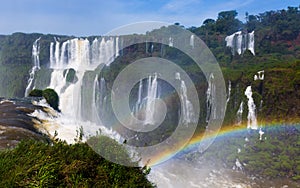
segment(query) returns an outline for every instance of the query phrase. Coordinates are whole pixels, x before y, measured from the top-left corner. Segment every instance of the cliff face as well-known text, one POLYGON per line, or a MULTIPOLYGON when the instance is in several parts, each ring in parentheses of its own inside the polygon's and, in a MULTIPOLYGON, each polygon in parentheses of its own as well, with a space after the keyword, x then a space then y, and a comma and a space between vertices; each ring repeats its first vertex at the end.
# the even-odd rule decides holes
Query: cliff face
MULTIPOLYGON (((197 28, 188 29, 193 32, 205 42, 214 54, 222 69, 226 84, 230 87, 230 94, 227 105, 227 109, 225 123, 230 124, 235 123, 237 116, 237 112, 242 102, 246 105, 247 99, 244 93, 248 86, 252 87, 254 101, 256 105, 256 112, 259 119, 268 120, 288 120, 300 117, 300 102, 299 98, 300 88, 300 33, 298 27, 300 25, 299 14, 299 9, 290 9, 286 11, 268 12, 255 17, 249 15, 249 20, 244 24, 240 26, 241 30, 236 32, 230 33, 219 28, 225 20, 220 18, 215 22, 212 20, 197 28), (259 71, 264 71, 264 80, 255 79, 259 71), (272 24, 267 20, 272 18, 272 24), (282 26, 283 22, 286 27, 282 26)), ((39 41, 39 57, 40 69, 36 73, 37 81, 36 86, 42 89, 49 85, 50 75, 52 71, 49 67, 54 58, 54 49, 62 49, 64 45, 68 45, 66 41, 76 37, 70 36, 61 36, 53 35, 15 33, 11 35, 0 35, 0 96, 9 97, 23 97, 30 76, 29 72, 34 64, 34 60, 32 50, 34 41, 41 37, 39 41)), ((120 45, 121 57, 116 59, 103 74, 109 85, 122 68, 130 62, 139 58, 152 56, 165 58, 175 62, 189 72, 189 75, 196 80, 196 87, 199 92, 200 97, 205 98, 206 96, 205 92, 208 86, 201 71, 195 69, 197 68, 189 58, 178 52, 170 46, 163 46, 160 44, 152 44, 137 44, 122 50, 120 45)), ((101 41, 100 37, 87 37, 90 46, 97 38, 101 41)), ((242 116, 244 120, 247 118, 247 108, 244 104, 245 111, 242 116)), ((200 117, 205 117, 205 112, 201 111, 200 117)), ((201 105, 205 105, 205 101, 200 101, 201 105)), ((148 34, 159 32, 159 29, 148 34)), ((89 53, 93 53, 91 48, 89 53)))

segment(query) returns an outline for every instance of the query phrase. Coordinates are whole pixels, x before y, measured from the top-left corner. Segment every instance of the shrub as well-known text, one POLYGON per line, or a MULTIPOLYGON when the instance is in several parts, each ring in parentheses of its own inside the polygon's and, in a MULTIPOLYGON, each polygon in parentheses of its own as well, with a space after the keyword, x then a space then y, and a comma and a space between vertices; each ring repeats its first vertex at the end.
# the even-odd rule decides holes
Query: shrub
POLYGON ((29 96, 32 97, 43 97, 43 91, 38 89, 32 89, 34 90, 30 91, 29 96))
POLYGON ((43 96, 46 100, 49 105, 54 109, 59 111, 59 107, 58 109, 59 103, 59 99, 58 94, 52 89, 48 88, 44 90, 43 91, 43 96))
POLYGON ((153 184, 148 181, 146 175, 150 172, 143 168, 127 167, 113 163, 104 159, 96 153, 85 143, 78 143, 73 145, 69 145, 64 142, 59 141, 51 144, 38 141, 29 140, 20 142, 15 149, 0 152, 0 187, 153 187, 153 184))

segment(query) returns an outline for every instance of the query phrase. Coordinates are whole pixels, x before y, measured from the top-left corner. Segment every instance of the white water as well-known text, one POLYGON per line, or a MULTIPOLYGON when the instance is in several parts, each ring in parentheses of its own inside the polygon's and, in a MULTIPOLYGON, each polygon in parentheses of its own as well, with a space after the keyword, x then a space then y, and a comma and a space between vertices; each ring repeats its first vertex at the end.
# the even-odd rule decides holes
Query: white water
POLYGON ((233 35, 228 36, 225 38, 226 44, 226 46, 231 48, 232 50, 232 54, 235 55, 235 53, 239 54, 239 55, 243 54, 246 50, 250 50, 250 52, 254 55, 255 55, 254 42, 254 31, 253 31, 250 33, 243 33, 242 31, 238 31, 238 32, 231 34, 233 35))
POLYGON ((206 101, 207 109, 206 122, 208 122, 210 118, 211 119, 216 119, 216 113, 215 102, 216 88, 214 82, 214 76, 212 72, 209 77, 208 84, 207 93, 206 91, 207 97, 206 101))
POLYGON ((146 101, 145 118, 145 124, 147 124, 154 125, 156 120, 155 118, 156 106, 155 100, 159 97, 158 93, 158 89, 157 74, 153 74, 155 75, 153 76, 150 75, 148 79, 148 85, 146 101))
POLYGON ((249 181, 245 175, 239 172, 235 172, 232 170, 227 170, 220 168, 216 169, 208 166, 206 166, 205 162, 199 164, 181 159, 171 159, 157 166, 151 167, 151 172, 148 176, 148 179, 153 182, 159 187, 164 188, 181 188, 185 187, 192 188, 249 188, 249 181))
POLYGON ((254 81, 259 80, 264 80, 264 70, 260 71, 258 71, 257 74, 254 75, 254 81))
POLYGON ((92 100, 83 103, 82 89, 83 79, 86 72, 96 69, 101 64, 108 66, 119 54, 119 50, 118 37, 111 37, 107 38, 101 38, 101 40, 95 39, 91 42, 89 40, 85 39, 76 38, 65 41, 56 40, 50 44, 50 67, 52 70, 49 87, 54 89, 58 94, 60 99, 59 103, 59 107, 62 113, 55 116, 48 117, 47 115, 41 111, 37 111, 33 116, 40 116, 40 118, 47 121, 43 125, 44 129, 52 136, 57 132, 58 134, 58 138, 65 140, 69 143, 73 143, 78 131, 80 127, 83 127, 86 135, 95 135, 95 132, 101 128, 101 132, 106 134, 113 138, 120 139, 118 135, 111 130, 109 130, 101 125, 101 119, 97 113, 99 108, 96 104, 100 102, 101 109, 104 105, 104 101, 105 83, 104 79, 102 77, 99 85, 98 76, 94 79, 92 91, 93 91, 93 97, 89 98, 92 100), (91 111, 90 119, 87 121, 82 118, 83 108, 85 112, 87 109, 84 105, 88 105, 91 111), (66 80, 71 69, 75 74, 76 81, 66 80), (98 96, 100 92, 100 97, 98 96))
POLYGON ((243 110, 243 106, 244 102, 242 101, 240 104, 239 108, 237 112, 237 124, 240 125, 242 124, 242 120, 243 110))
POLYGON ((249 49, 254 56, 255 54, 255 41, 254 37, 255 39, 254 31, 250 32, 252 33, 248 33, 248 38, 249 36, 248 41, 248 45, 247 49, 249 49))
POLYGON ((98 114, 99 109, 97 107, 98 102, 99 104, 99 99, 98 94, 100 91, 99 92, 99 87, 100 87, 98 79, 98 75, 97 74, 94 80, 93 86, 92 103, 92 118, 93 122, 97 123, 102 124, 101 120, 98 114))
POLYGON ((58 138, 65 141, 70 144, 77 142, 79 138, 79 132, 82 127, 83 135, 82 141, 86 141, 87 137, 93 136, 100 133, 116 140, 117 141, 122 142, 122 139, 120 135, 114 131, 96 123, 88 121, 78 121, 72 117, 68 115, 58 113, 53 109, 45 102, 42 101, 37 104, 47 107, 43 109, 47 109, 47 113, 40 110, 36 110, 32 113, 30 115, 39 119, 44 122, 36 122, 36 126, 40 129, 39 130, 53 137, 58 138))
POLYGON ((259 137, 260 135, 259 140, 262 140, 262 137, 264 133, 262 130, 262 128, 260 128, 259 131, 259 137))
POLYGON ((248 86, 245 91, 245 94, 248 99, 248 114, 247 118, 248 120, 247 124, 247 128, 256 129, 254 130, 258 129, 256 114, 256 106, 252 97, 252 91, 251 86, 248 86))
POLYGON ((28 84, 25 90, 25 97, 27 97, 30 91, 34 88, 33 84, 35 76, 36 70, 37 72, 40 68, 40 63, 39 59, 40 47, 39 40, 42 38, 40 37, 33 43, 32 50, 33 66, 30 72, 30 77, 28 81, 28 84))
POLYGON ((229 79, 228 87, 227 98, 226 103, 228 103, 230 99, 231 91, 231 82, 229 79))
MULTIPOLYGON (((157 73, 152 74, 154 75, 149 75, 149 76, 146 83, 142 80, 139 81, 137 100, 133 109, 132 110, 133 115, 138 119, 143 122, 143 125, 155 125, 157 122, 158 113, 157 109, 158 107, 156 103, 156 100, 160 98, 159 85, 159 83, 157 79, 157 73)), ((133 124, 137 122, 132 122, 133 124)))
POLYGON ((191 35, 190 40, 190 45, 193 49, 194 48, 194 44, 195 36, 193 35, 191 35))
POLYGON ((174 41, 172 37, 169 37, 169 45, 168 43, 169 47, 173 47, 174 43, 174 41))
POLYGON ((185 124, 191 123, 196 121, 195 118, 194 109, 192 104, 189 100, 187 94, 187 90, 186 85, 184 80, 181 80, 180 73, 176 73, 174 78, 180 81, 180 93, 181 105, 181 109, 182 115, 181 113, 182 118, 182 122, 185 124))
POLYGON ((115 43, 118 42, 118 37, 114 38, 111 37, 107 39, 102 38, 100 42, 96 39, 91 43, 86 39, 79 39, 77 38, 68 40, 63 42, 61 46, 59 41, 50 44, 50 66, 53 70, 49 87, 54 89, 58 93, 60 100, 59 106, 63 114, 67 114, 78 120, 81 120, 82 108, 82 101, 81 97, 82 91, 81 92, 83 78, 86 71, 93 70, 101 64, 109 65, 115 58, 119 50, 119 45, 115 43), (75 70, 75 75, 77 79, 77 83, 68 83, 67 81, 68 69, 72 69, 71 68, 75 70))
MULTIPOLYGON (((156 122, 157 114, 157 108, 155 100, 160 98, 160 93, 158 89, 159 83, 157 79, 157 75, 156 73, 152 76, 150 75, 147 80, 147 82, 143 82, 142 80, 139 81, 139 85, 138 89, 137 100, 132 110, 133 111, 133 115, 139 119, 139 120, 144 119, 144 125, 149 124, 154 125, 156 122), (146 84, 143 83, 148 83, 146 84)), ((176 73, 174 78, 180 81, 180 92, 179 94, 181 102, 181 108, 180 113, 181 111, 182 122, 185 124, 191 123, 196 121, 193 106, 191 102, 189 101, 187 93, 188 93, 185 82, 180 77, 180 73, 176 73)))

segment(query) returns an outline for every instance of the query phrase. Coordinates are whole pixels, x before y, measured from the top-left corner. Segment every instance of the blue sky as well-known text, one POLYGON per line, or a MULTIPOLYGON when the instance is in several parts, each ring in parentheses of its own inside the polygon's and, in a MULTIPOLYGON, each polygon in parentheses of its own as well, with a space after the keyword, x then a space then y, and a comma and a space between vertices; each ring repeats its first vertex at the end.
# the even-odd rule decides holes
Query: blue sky
POLYGON ((250 14, 257 14, 265 11, 285 9, 289 6, 300 6, 299 0, 205 0, 114 0, 22 0, 0 0, 0 34, 10 34, 17 31, 29 33, 36 32, 47 34, 47 33, 56 34, 63 34, 79 36, 102 35, 117 27, 127 24, 144 21, 160 21, 172 23, 178 22, 187 27, 194 26, 200 26, 206 18, 211 18, 216 19, 218 12, 228 10, 237 10, 239 14, 239 19, 243 21, 246 10, 250 14))

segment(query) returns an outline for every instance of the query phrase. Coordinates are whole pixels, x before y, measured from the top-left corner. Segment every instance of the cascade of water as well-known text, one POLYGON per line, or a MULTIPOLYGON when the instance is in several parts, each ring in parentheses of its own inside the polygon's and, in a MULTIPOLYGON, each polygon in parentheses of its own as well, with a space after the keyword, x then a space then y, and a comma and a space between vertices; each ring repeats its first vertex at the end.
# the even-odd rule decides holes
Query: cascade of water
MULTIPOLYGON (((68 40, 64 42, 60 46, 60 42, 57 40, 53 43, 50 44, 50 66, 53 70, 51 77, 50 83, 49 87, 53 88, 58 94, 60 98, 60 107, 63 113, 66 113, 75 118, 79 120, 81 119, 82 111, 82 102, 81 98, 83 78, 86 71, 94 69, 101 64, 109 65, 118 55, 119 48, 117 44, 119 40, 117 36, 117 38, 110 37, 109 39, 102 38, 101 40, 95 39, 90 43, 88 39, 82 39, 76 38, 68 40), (77 78, 77 82, 73 83, 68 83, 67 78, 68 72, 65 71, 71 68, 75 70, 75 77, 77 78)), ((100 87, 104 84, 100 83, 100 87)), ((93 84, 97 84, 96 82, 93 84)))
POLYGON ((194 40, 195 38, 194 37, 196 36, 192 35, 191 34, 190 41, 190 45, 193 49, 194 47, 194 40))
POLYGON ((208 84, 207 93, 206 91, 207 97, 206 101, 207 107, 206 122, 208 122, 210 118, 211 119, 216 119, 216 113, 215 102, 216 88, 214 82, 214 76, 212 72, 209 77, 208 84))
POLYGON ((119 37, 116 37, 115 40, 115 57, 118 57, 120 55, 119 52, 119 37))
POLYGON ((228 86, 228 90, 226 103, 228 103, 230 99, 231 91, 231 81, 229 80, 228 86))
POLYGON ((99 105, 100 111, 99 111, 101 118, 104 114, 106 109, 106 94, 107 96, 106 89, 106 82, 104 78, 102 77, 101 76, 100 83, 100 98, 99 105))
POLYGON ((181 109, 182 115, 181 113, 183 123, 186 124, 190 123, 195 122, 194 111, 192 103, 188 100, 187 92, 187 88, 185 83, 184 80, 181 80, 180 73, 177 72, 175 75, 175 79, 179 80, 181 84, 180 91, 180 97, 182 105, 181 104, 181 109))
POLYGON ((154 45, 152 43, 151 46, 150 53, 153 53, 154 49, 154 45))
POLYGON ((244 52, 243 49, 243 45, 242 47, 243 41, 243 36, 241 31, 240 31, 236 33, 235 32, 236 41, 236 45, 235 43, 236 47, 235 48, 238 54, 240 55, 244 52))
POLYGON ((143 85, 142 80, 140 80, 139 85, 138 94, 138 98, 136 106, 136 111, 140 110, 140 106, 142 101, 142 95, 143 85))
POLYGON ((54 63, 55 63, 54 50, 54 44, 52 41, 50 44, 50 67, 51 69, 54 63))
POLYGON ((244 53, 247 49, 254 55, 255 55, 254 46, 254 31, 253 31, 250 33, 244 33, 241 31, 240 31, 233 33, 234 34, 228 36, 225 38, 226 44, 226 46, 230 47, 232 51, 232 55, 235 55, 235 52, 239 54, 240 55, 244 53))
POLYGON ((30 76, 28 80, 28 84, 25 90, 25 97, 27 97, 30 91, 30 90, 34 88, 33 83, 35 76, 36 71, 40 69, 40 63, 39 59, 40 47, 39 41, 41 38, 40 36, 38 39, 37 38, 33 44, 32 49, 33 66, 31 70, 30 71, 30 76))
POLYGON ((248 113, 247 120, 248 118, 247 128, 255 129, 256 130, 258 128, 256 114, 256 106, 252 97, 252 91, 251 86, 248 86, 245 91, 245 94, 248 99, 248 113))
POLYGON ((97 63, 99 62, 100 50, 100 46, 99 42, 97 38, 95 38, 92 43, 91 48, 91 52, 92 58, 91 62, 94 63, 98 64, 97 63))
POLYGON ((118 48, 118 44, 116 44, 116 47, 114 47, 116 42, 119 42, 118 36, 115 41, 113 37, 108 38, 110 39, 105 40, 103 37, 100 43, 100 50, 99 63, 96 65, 100 65, 98 64, 103 63, 108 66, 112 63, 115 58, 116 57, 120 54, 118 54, 119 49, 118 48))
POLYGON ((264 70, 256 72, 258 73, 258 79, 263 80, 264 80, 264 70))
POLYGON ((173 47, 174 41, 172 37, 169 37, 169 45, 168 43, 169 47, 173 47))
POLYGON ((261 126, 259 130, 259 136, 260 134, 259 140, 262 140, 262 137, 264 133, 262 130, 261 126))
POLYGON ((59 41, 56 40, 55 49, 55 55, 54 53, 55 60, 54 64, 56 64, 53 66, 57 66, 55 65, 59 63, 59 51, 60 45, 59 41))
POLYGON ((156 110, 155 99, 159 98, 158 97, 158 91, 157 74, 154 74, 154 77, 150 76, 149 75, 148 81, 147 98, 146 96, 147 102, 146 100, 145 117, 145 124, 147 124, 154 125, 155 123, 155 108, 156 110))
POLYGON ((257 74, 254 75, 254 81, 259 80, 264 80, 264 70, 260 71, 258 71, 257 74))
POLYGON ((254 37, 254 31, 252 31, 252 32, 248 34, 248 38, 249 37, 247 49, 249 49, 253 55, 255 55, 255 51, 254 44, 255 44, 254 37))
POLYGON ((98 111, 97 104, 99 103, 99 99, 98 95, 99 91, 99 86, 98 75, 96 75, 93 83, 93 87, 92 104, 92 116, 93 122, 97 123, 101 123, 100 118, 98 115, 98 111))
POLYGON ((240 104, 239 108, 237 112, 237 124, 240 125, 241 125, 242 121, 243 109, 243 103, 244 105, 243 100, 240 104))

